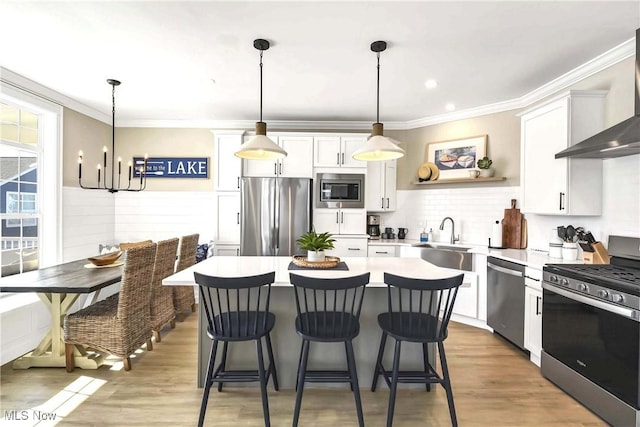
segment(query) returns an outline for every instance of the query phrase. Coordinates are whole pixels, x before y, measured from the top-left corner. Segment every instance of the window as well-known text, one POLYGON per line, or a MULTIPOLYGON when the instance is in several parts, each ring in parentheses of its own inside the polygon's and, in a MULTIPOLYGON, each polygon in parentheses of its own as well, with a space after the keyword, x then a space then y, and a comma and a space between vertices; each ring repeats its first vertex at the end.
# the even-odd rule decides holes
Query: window
POLYGON ((38 160, 40 152, 38 141, 38 116, 15 106, 0 102, 0 185, 1 249, 1 277, 37 269, 39 264, 39 250, 41 246, 39 241, 38 224, 40 214, 38 210, 38 160))
MULTIPOLYGON (((51 265, 57 263, 60 257, 59 245, 60 179, 60 136, 62 107, 10 85, 2 84, 0 90, 0 277, 36 269, 42 265, 51 265)), ((1 293, 0 298, 9 294, 1 293)))

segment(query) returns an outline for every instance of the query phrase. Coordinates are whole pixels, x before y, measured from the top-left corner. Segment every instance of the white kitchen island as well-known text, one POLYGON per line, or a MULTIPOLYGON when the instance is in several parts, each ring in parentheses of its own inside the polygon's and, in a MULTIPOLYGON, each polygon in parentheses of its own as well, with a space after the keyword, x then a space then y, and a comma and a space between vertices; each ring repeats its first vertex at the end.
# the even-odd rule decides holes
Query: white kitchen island
MULTIPOLYGON (((280 384, 286 388, 294 388, 301 340, 295 331, 294 322, 296 315, 294 296, 289 279, 289 272, 305 276, 333 278, 346 277, 370 272, 370 282, 364 298, 360 321, 361 325, 360 334, 353 342, 360 385, 363 389, 370 386, 381 333, 377 323, 377 315, 387 310, 387 298, 383 277, 385 272, 420 279, 437 279, 451 277, 464 272, 438 267, 419 258, 370 258, 364 257, 342 258, 350 270, 318 270, 310 269, 288 270, 292 257, 249 257, 215 256, 194 265, 163 280, 163 285, 195 285, 193 272, 222 277, 234 277, 255 275, 275 271, 275 281, 272 288, 270 309, 276 316, 276 324, 272 335, 272 339, 280 384)), ((340 343, 315 346, 312 342, 309 360, 309 369, 346 369, 344 344, 340 343)), ((229 346, 228 367, 242 369, 254 369, 256 365, 256 352, 254 343, 234 343, 229 346)), ((199 311, 198 360, 197 385, 202 388, 212 340, 206 336, 206 321, 199 311)), ((402 355, 403 369, 422 369, 422 345, 404 344, 402 355)), ((393 345, 387 345, 384 362, 388 365, 391 361, 393 345)), ((435 355, 432 347, 429 355, 432 361, 435 355)))

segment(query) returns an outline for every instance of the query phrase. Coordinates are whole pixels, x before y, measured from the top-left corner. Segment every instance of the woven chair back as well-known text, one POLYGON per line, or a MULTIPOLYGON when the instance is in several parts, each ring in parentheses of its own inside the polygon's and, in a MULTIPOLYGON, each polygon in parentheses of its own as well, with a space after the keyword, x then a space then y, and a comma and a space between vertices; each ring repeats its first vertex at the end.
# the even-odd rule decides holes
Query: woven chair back
POLYGON ((121 282, 121 287, 119 295, 117 313, 118 318, 123 320, 131 318, 137 318, 142 319, 146 317, 147 323, 149 320, 149 312, 153 271, 157 245, 153 243, 128 249, 121 282))
POLYGON ((170 287, 162 286, 162 280, 174 273, 174 268, 179 241, 178 237, 157 242, 157 248, 153 272, 152 289, 152 295, 158 293, 168 293, 168 296, 172 294, 170 287))
POLYGON ((195 264, 196 260, 196 254, 198 243, 199 238, 199 234, 192 234, 190 235, 182 236, 180 239, 179 252, 179 256, 178 261, 175 272, 181 271, 195 264))
POLYGON ((387 285, 389 324, 391 329, 399 335, 418 341, 443 341, 447 335, 447 329, 459 287, 462 283, 464 275, 460 275, 450 278, 430 280, 409 278, 395 275, 388 273, 384 273, 384 281, 387 285))

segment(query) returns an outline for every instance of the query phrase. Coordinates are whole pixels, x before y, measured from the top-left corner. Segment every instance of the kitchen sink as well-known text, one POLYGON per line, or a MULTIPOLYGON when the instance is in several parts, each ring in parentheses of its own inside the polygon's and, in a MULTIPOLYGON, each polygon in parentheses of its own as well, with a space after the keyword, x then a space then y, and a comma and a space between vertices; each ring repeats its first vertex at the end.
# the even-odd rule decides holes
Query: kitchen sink
POLYGON ((435 244, 424 243, 414 245, 411 249, 414 254, 431 263, 440 267, 468 271, 472 271, 472 253, 467 252, 469 248, 464 246, 435 244))

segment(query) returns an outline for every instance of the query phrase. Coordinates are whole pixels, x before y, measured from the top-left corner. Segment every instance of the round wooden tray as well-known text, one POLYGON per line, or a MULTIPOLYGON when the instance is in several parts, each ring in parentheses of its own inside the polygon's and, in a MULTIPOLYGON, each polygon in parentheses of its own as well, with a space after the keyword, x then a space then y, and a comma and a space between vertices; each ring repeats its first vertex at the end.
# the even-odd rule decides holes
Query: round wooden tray
POLYGON ((293 263, 298 266, 312 268, 331 268, 336 266, 340 262, 340 258, 336 257, 328 256, 325 257, 325 261, 315 262, 308 261, 306 256, 293 256, 293 263))

